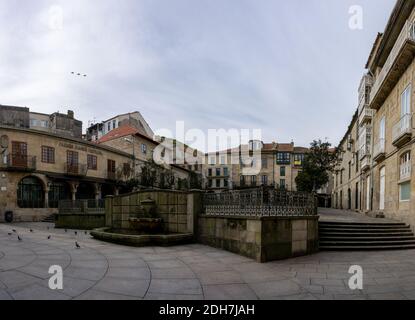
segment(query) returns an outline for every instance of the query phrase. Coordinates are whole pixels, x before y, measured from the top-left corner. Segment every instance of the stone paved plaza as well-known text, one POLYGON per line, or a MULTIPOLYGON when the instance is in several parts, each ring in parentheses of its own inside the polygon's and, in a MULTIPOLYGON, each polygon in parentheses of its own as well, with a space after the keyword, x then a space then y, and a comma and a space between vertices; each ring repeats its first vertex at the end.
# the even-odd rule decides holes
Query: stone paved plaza
POLYGON ((415 251, 369 252, 324 252, 311 256, 284 261, 260 264, 248 259, 228 252, 197 244, 165 248, 156 247, 132 248, 96 241, 83 232, 75 235, 74 231, 54 230, 51 225, 42 223, 0 225, 0 299, 161 299, 165 300, 176 299, 329 299, 415 299, 415 251), (348 287, 348 268, 356 263, 364 268, 364 291, 351 291, 348 287), (48 270, 51 265, 60 265, 64 270, 64 289, 60 291, 51 291, 48 286, 48 270), (8 235, 14 228, 24 241, 18 241, 16 234, 8 235), (75 249, 75 241, 79 242, 81 249, 75 249), (51 234, 51 240, 46 239, 51 234))

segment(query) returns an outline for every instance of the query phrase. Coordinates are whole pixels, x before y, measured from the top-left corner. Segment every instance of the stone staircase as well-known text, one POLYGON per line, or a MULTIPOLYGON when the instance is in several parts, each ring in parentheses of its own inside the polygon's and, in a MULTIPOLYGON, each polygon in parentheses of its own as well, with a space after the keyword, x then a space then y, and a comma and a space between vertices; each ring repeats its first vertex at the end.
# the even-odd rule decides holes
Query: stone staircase
POLYGON ((409 226, 403 223, 383 223, 361 222, 319 222, 320 251, 347 251, 392 250, 415 249, 415 238, 414 234, 409 226))

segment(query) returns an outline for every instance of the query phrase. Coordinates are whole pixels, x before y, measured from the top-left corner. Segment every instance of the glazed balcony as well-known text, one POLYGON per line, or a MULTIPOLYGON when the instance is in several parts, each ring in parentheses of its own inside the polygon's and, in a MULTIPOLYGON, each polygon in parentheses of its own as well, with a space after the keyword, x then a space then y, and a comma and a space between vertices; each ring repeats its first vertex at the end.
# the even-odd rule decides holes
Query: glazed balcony
POLYGON ((368 105, 365 105, 362 110, 359 117, 359 123, 360 125, 370 123, 374 115, 374 110, 368 108, 368 105))
POLYGON ((381 71, 377 77, 371 91, 370 98, 370 108, 378 110, 389 95, 399 80, 402 75, 413 60, 415 56, 415 26, 413 22, 407 21, 402 30, 390 54, 381 71))
POLYGON ((409 141, 412 137, 412 115, 410 114, 405 114, 400 120, 393 128, 392 136, 393 138, 393 145, 397 147, 400 147, 409 141))
POLYGON ((18 154, 10 154, 8 155, 7 155, 5 163, 2 165, 3 169, 11 171, 20 171, 31 172, 35 171, 37 167, 37 163, 36 158, 35 156, 22 155, 18 154))
POLYGON ((66 175, 71 176, 75 176, 82 177, 87 175, 87 165, 83 164, 77 164, 69 163, 65 163, 65 171, 66 175))
POLYGON ((370 156, 371 152, 370 147, 370 143, 372 131, 372 129, 370 126, 366 126, 362 128, 362 132, 359 136, 359 155, 361 160, 365 158, 366 157, 370 156))
POLYGON ((361 170, 364 172, 370 169, 370 156, 366 156, 366 157, 362 159, 361 164, 361 170))
POLYGON ((400 180, 407 180, 411 178, 411 170, 412 172, 411 164, 410 162, 406 162, 408 163, 401 164, 400 169, 400 180))
POLYGON ((386 150, 385 152, 386 147, 386 143, 385 139, 380 139, 374 146, 374 161, 379 162, 381 161, 385 158, 386 154, 386 150))

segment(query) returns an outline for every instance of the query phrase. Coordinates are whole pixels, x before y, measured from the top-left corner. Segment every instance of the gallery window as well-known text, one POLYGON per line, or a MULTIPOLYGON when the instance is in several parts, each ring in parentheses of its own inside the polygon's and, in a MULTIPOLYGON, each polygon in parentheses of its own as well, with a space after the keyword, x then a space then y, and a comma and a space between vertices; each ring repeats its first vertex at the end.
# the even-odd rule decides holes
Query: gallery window
POLYGON ((17 199, 17 203, 20 208, 44 208, 45 204, 45 200, 43 186, 41 182, 38 178, 34 177, 26 177, 19 182, 18 186, 17 199))
POLYGON ((400 201, 403 202, 410 201, 411 193, 411 186, 410 182, 406 182, 399 185, 400 191, 399 190, 400 197, 400 201))
POLYGON ((53 147, 43 146, 42 145, 41 154, 42 161, 43 163, 54 164, 55 162, 55 150, 53 147))

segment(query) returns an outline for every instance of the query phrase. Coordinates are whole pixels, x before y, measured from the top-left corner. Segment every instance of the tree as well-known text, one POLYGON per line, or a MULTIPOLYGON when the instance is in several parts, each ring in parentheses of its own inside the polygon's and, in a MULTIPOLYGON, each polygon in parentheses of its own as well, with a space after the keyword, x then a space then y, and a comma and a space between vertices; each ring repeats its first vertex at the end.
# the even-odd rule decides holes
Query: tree
POLYGON ((332 150, 330 142, 323 142, 320 140, 314 140, 310 146, 310 151, 305 156, 303 164, 303 170, 298 175, 296 179, 297 189, 300 191, 311 192, 315 192, 329 182, 329 174, 334 171, 335 166, 338 164, 339 152, 338 148, 332 150))

